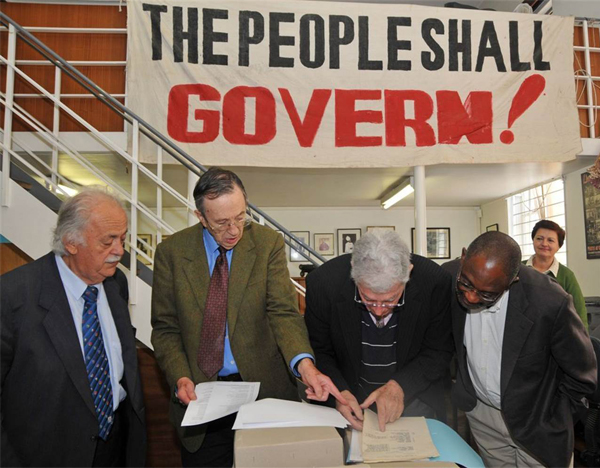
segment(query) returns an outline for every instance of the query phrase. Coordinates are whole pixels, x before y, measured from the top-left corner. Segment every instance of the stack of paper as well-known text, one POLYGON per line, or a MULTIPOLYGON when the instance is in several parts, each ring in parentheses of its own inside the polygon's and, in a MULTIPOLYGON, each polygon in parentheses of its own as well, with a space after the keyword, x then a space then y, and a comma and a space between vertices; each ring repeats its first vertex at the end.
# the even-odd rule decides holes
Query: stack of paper
POLYGON ((202 424, 218 419, 237 412, 241 406, 256 400, 259 392, 260 383, 256 382, 234 382, 218 381, 198 384, 195 389, 197 400, 190 401, 182 422, 182 426, 190 426, 202 424))
POLYGON ((425 418, 421 417, 402 417, 393 423, 387 423, 385 432, 379 432, 377 415, 368 409, 364 414, 362 441, 362 456, 365 463, 370 463, 392 461, 400 461, 421 460, 440 456, 432 440, 425 418))
POLYGON ((335 409, 322 406, 276 399, 264 399, 255 402, 243 405, 240 409, 233 427, 234 430, 243 429, 262 428, 295 427, 326 426, 344 428, 348 425, 346 419, 335 409))

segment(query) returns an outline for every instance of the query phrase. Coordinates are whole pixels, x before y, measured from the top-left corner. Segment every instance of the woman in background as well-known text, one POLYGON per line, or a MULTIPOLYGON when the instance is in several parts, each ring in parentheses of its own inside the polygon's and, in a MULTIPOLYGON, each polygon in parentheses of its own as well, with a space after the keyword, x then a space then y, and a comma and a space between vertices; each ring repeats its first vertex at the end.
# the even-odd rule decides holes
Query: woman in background
POLYGON ((546 220, 542 220, 535 224, 531 235, 535 252, 525 264, 539 271, 554 277, 567 293, 571 295, 577 312, 586 328, 588 328, 587 312, 585 304, 585 300, 580 287, 573 272, 565 266, 559 263, 555 256, 556 252, 562 247, 565 237, 565 230, 553 221, 546 220))

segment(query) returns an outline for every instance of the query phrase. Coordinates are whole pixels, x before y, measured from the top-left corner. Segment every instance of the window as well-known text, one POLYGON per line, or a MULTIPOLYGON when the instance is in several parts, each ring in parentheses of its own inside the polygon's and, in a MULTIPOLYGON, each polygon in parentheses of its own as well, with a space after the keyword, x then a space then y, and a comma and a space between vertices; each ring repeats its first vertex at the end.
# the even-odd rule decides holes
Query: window
MULTIPOLYGON (((509 233, 520 245, 522 252, 522 259, 525 260, 535 253, 531 236, 531 232, 535 224, 542 219, 547 219, 555 222, 564 229, 566 223, 564 197, 564 184, 562 179, 557 179, 524 191, 507 198, 509 221, 509 233)), ((557 252, 556 257, 559 262, 566 265, 567 261, 566 241, 562 248, 557 252)))

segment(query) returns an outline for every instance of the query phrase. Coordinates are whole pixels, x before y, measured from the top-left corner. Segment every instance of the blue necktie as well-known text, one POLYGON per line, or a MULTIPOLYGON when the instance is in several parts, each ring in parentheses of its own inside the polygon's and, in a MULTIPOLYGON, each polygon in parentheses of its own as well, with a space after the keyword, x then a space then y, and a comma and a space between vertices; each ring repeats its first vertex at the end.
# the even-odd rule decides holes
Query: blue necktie
POLYGON ((100 324, 97 311, 98 288, 89 285, 83 295, 84 305, 82 321, 82 330, 85 360, 88 377, 99 425, 99 437, 106 441, 113 423, 113 398, 109 363, 105 348, 100 324))

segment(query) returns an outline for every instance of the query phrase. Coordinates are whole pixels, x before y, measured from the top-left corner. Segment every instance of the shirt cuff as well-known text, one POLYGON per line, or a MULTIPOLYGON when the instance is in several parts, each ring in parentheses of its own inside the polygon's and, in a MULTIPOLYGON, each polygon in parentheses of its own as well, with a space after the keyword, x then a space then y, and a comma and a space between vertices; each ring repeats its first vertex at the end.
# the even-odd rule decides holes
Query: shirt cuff
POLYGON ((300 375, 296 369, 297 365, 302 359, 307 358, 311 359, 314 364, 315 360, 314 358, 311 354, 307 353, 301 353, 296 356, 292 359, 290 363, 290 367, 293 373, 296 377, 300 377, 300 375))

